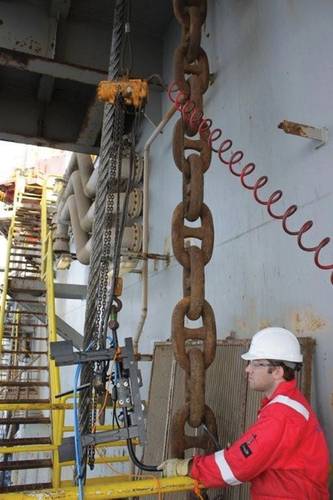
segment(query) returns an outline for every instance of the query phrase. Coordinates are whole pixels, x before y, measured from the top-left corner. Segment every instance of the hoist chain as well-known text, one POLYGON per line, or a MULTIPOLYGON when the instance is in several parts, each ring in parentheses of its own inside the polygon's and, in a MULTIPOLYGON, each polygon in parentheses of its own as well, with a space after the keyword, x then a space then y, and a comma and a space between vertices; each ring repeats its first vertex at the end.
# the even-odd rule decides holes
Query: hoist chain
POLYGON ((172 242, 174 255, 183 268, 183 296, 174 309, 172 319, 172 338, 175 358, 185 372, 185 404, 174 416, 172 424, 171 447, 172 456, 182 458, 187 448, 199 448, 209 453, 215 449, 213 441, 206 435, 185 435, 185 423, 196 429, 204 423, 212 434, 216 436, 216 421, 213 412, 205 403, 205 371, 214 360, 216 348, 216 330, 214 313, 211 306, 205 299, 205 279, 204 268, 212 256, 214 240, 214 231, 212 215, 208 207, 203 203, 204 193, 204 174, 211 164, 211 149, 208 142, 208 130, 198 126, 201 119, 193 120, 193 109, 199 118, 203 115, 203 94, 207 91, 209 80, 209 67, 207 55, 201 47, 201 30, 206 18, 207 0, 174 0, 173 4, 175 16, 182 27, 181 44, 176 48, 174 61, 175 83, 190 104, 175 125, 173 139, 173 154, 176 165, 183 175, 183 200, 174 211, 172 221, 172 242), (201 320, 202 326, 194 328, 185 326, 185 322, 201 320), (186 225, 186 220, 192 223, 200 220, 200 225, 186 225), (193 244, 193 240, 200 240, 201 247, 193 244), (193 151, 189 156, 185 157, 186 150, 193 151), (188 345, 188 341, 194 342, 198 346, 188 345), (198 134, 196 139, 190 138, 198 134))
MULTIPOLYGON (((105 224, 104 228, 102 257, 99 272, 99 279, 97 299, 97 310, 96 321, 93 338, 93 344, 95 349, 105 349, 106 339, 103 332, 103 328, 107 311, 108 287, 112 245, 112 235, 118 222, 119 214, 119 206, 116 219, 115 221, 113 216, 115 195, 114 188, 117 184, 121 168, 125 119, 125 109, 121 97, 118 96, 115 102, 115 111, 113 128, 112 133, 112 143, 109 164, 109 170, 108 191, 106 201, 105 224)), ((90 414, 89 424, 90 432, 95 428, 96 420, 98 399, 105 399, 100 397, 93 388, 92 393, 92 406, 90 414)), ((91 468, 94 466, 95 456, 95 446, 88 446, 88 463, 91 468)))

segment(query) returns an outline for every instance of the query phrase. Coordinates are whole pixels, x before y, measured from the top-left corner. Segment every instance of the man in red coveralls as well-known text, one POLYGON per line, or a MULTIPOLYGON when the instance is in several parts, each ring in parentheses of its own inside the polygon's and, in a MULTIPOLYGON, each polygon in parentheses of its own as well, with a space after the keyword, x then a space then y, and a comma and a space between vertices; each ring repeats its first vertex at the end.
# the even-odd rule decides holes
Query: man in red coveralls
POLYGON ((248 361, 246 371, 250 387, 264 394, 257 420, 240 438, 229 447, 210 455, 196 456, 191 459, 168 459, 159 466, 165 476, 191 476, 208 488, 232 486, 251 481, 251 499, 256 500, 329 500, 328 485, 329 454, 324 435, 313 410, 305 398, 296 387, 295 371, 299 369, 303 360, 298 339, 289 331, 283 328, 271 327, 260 331, 253 337, 249 351, 241 356, 248 361))

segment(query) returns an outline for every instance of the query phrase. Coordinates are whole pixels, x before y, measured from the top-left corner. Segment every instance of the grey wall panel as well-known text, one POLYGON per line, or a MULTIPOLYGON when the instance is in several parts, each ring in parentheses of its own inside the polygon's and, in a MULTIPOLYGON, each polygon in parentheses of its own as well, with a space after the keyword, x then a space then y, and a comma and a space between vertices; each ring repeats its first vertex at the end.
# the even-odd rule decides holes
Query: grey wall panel
MULTIPOLYGON (((215 361, 207 371, 206 384, 206 402, 213 409, 217 420, 219 441, 223 449, 237 439, 255 420, 260 404, 261 394, 249 390, 245 373, 246 364, 241 358, 241 354, 248 350, 250 340, 230 340, 218 341, 215 361)), ((148 423, 148 444, 145 450, 144 461, 156 464, 170 456, 170 426, 173 414, 184 404, 184 372, 179 366, 175 364, 170 343, 160 343, 155 346, 149 398, 148 423)), ((298 385, 310 400, 311 394, 311 370, 314 345, 313 339, 304 338, 300 339, 305 360, 304 367, 298 377, 298 385)), ((209 490, 209 500, 247 500, 249 496, 249 484, 239 486, 222 490, 209 490)), ((187 498, 185 493, 165 495, 168 500, 181 500, 187 498)), ((204 432, 200 429, 196 430, 185 427, 186 433, 204 432)), ((192 456, 194 450, 189 450, 185 456, 192 456)))

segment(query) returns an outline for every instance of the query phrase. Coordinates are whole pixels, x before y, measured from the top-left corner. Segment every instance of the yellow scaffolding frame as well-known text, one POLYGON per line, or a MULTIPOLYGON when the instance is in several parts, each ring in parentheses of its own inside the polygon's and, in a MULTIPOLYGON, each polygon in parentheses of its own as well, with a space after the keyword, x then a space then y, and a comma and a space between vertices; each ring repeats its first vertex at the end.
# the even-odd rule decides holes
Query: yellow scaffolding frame
MULTIPOLYGON (((48 204, 51 200, 52 189, 53 177, 45 177, 41 202, 41 244, 42 248, 41 261, 41 280, 45 283, 46 291, 47 314, 48 326, 48 338, 49 346, 48 353, 50 392, 50 400, 52 405, 63 404, 64 402, 56 399, 56 395, 60 393, 60 375, 58 367, 55 366, 55 361, 50 358, 50 343, 57 341, 57 330, 55 308, 54 279, 53 270, 53 258, 52 231, 48 223, 48 204)), ((54 407, 51 413, 52 443, 54 447, 53 452, 53 465, 52 484, 54 488, 59 488, 61 479, 61 468, 59 458, 58 447, 60 446, 62 437, 61 428, 61 423, 63 419, 64 409, 54 407)))
POLYGON ((2 351, 2 342, 4 330, 4 324, 6 304, 8 289, 10 259, 12 243, 14 227, 15 225, 15 218, 17 206, 18 206, 20 189, 22 188, 22 182, 18 173, 16 173, 15 178, 15 186, 13 208, 13 213, 8 233, 6 253, 5 270, 3 280, 3 286, 1 298, 0 313, 0 351, 2 351))
MULTIPOLYGON (((105 484, 102 477, 100 482, 93 484, 87 484, 85 487, 85 500, 104 500, 126 498, 136 496, 156 495, 161 494, 190 491, 196 490, 198 486, 195 481, 187 477, 164 478, 160 479, 151 477, 148 479, 141 479, 134 481, 117 481, 110 484, 105 484)), ((60 500, 77 500, 77 487, 63 487, 65 488, 33 491, 21 492, 6 494, 5 500, 34 500, 49 500, 50 498, 60 500)))
MULTIPOLYGON (((5 447, 0 447, 0 453, 37 452, 50 451, 53 455, 52 489, 0 494, 0 500, 21 500, 28 499, 45 500, 50 498, 68 500, 76 500, 78 493, 77 487, 70 486, 68 481, 61 481, 61 472, 62 468, 74 465, 74 461, 59 462, 58 448, 62 441, 64 433, 73 431, 72 426, 65 425, 65 409, 73 409, 73 403, 67 402, 73 395, 66 395, 59 399, 54 397, 61 392, 59 368, 55 365, 55 361, 49 357, 50 395, 50 403, 20 403, 0 404, 0 409, 9 411, 34 409, 49 410, 51 415, 52 437, 52 444, 28 445, 5 447)), ((141 476, 124 474, 105 478, 101 477, 89 478, 84 486, 85 500, 97 499, 104 500, 144 496, 175 492, 198 491, 199 483, 188 477, 161 478, 147 475, 141 476)), ((49 342, 57 341, 57 335, 55 306, 52 231, 48 222, 48 205, 52 198, 52 186, 58 178, 53 176, 45 178, 41 203, 41 240, 42 244, 41 277, 46 287, 47 311, 49 342)), ((104 464, 128 462, 130 458, 126 455, 120 456, 106 456, 96 456, 96 464, 104 464)), ((1 300, 0 323, 0 343, 3 333, 4 307, 8 288, 4 287, 1 300)), ((13 222, 9 230, 8 241, 7 263, 5 274, 5 283, 8 283, 8 273, 13 222)), ((125 440, 97 445, 97 448, 106 448, 118 446, 126 446, 125 440)), ((133 439, 133 444, 139 444, 138 439, 133 439)), ((102 426, 104 430, 113 426, 102 426)))

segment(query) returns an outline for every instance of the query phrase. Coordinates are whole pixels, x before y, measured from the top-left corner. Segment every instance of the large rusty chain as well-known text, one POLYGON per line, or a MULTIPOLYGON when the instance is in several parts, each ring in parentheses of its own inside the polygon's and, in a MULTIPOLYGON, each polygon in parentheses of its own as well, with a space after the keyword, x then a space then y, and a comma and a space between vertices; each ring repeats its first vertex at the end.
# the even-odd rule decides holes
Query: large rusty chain
POLYGON ((211 158, 211 150, 208 140, 208 128, 199 127, 200 119, 203 115, 203 95, 207 90, 209 82, 209 67, 207 55, 201 46, 201 30, 206 18, 207 0, 173 0, 174 13, 182 28, 181 44, 176 48, 174 61, 175 83, 190 106, 184 106, 182 116, 175 125, 173 139, 173 155, 176 166, 183 174, 183 200, 174 211, 172 221, 172 242, 174 255, 183 268, 183 297, 174 308, 172 319, 172 338, 175 357, 178 363, 185 372, 185 405, 174 414, 172 425, 171 442, 171 454, 175 457, 182 458, 188 448, 197 448, 211 453, 215 448, 214 443, 207 434, 195 435, 186 435, 185 428, 186 424, 195 429, 205 424, 211 433, 216 436, 216 420, 213 412, 205 403, 205 372, 214 360, 216 348, 216 330, 214 313, 211 306, 205 299, 205 266, 211 259, 214 241, 214 231, 212 215, 208 207, 203 203, 204 193, 204 174, 210 166, 211 158), (185 326, 186 319, 192 321, 202 320, 202 326, 193 328, 185 326), (200 220, 200 225, 186 225, 186 221, 193 223, 200 220), (192 240, 200 240, 201 246, 194 245, 192 240), (185 158, 185 151, 192 152, 185 158), (185 244, 190 240, 190 245, 185 244), (197 116, 197 120, 192 117, 197 116))

